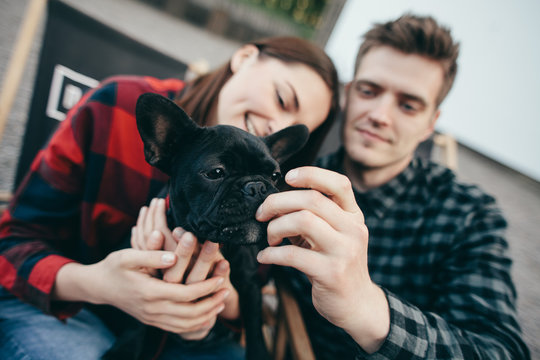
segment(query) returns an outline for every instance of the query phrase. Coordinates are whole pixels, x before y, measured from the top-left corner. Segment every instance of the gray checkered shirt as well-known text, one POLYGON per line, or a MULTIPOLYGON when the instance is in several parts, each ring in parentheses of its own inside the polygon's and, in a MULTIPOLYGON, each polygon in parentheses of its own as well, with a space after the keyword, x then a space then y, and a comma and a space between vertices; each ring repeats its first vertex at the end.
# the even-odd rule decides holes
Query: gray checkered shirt
MULTIPOLYGON (((322 359, 530 359, 529 352, 521 337, 520 328, 516 320, 515 289, 510 276, 511 261, 508 256, 504 233, 507 223, 492 197, 487 195, 475 186, 458 183, 453 173, 444 167, 415 158, 406 169, 389 183, 365 193, 355 192, 356 200, 363 212, 370 235, 368 254, 371 279, 385 291, 390 307, 391 324, 389 334, 379 351, 371 355, 366 354, 345 332, 329 323, 316 312, 311 301, 311 286, 304 275, 292 269, 286 269, 303 314, 316 356, 322 359)), ((318 161, 318 166, 342 173, 343 149, 318 161)))

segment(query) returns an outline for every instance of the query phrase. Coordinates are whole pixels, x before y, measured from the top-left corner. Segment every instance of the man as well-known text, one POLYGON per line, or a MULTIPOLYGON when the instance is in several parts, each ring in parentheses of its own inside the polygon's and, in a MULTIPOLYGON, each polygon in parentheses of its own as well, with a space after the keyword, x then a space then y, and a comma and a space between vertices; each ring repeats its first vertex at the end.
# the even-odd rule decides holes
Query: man
POLYGON ((300 304, 315 352, 319 358, 420 359, 526 359, 531 356, 521 338, 515 307, 515 290, 510 277, 510 265, 504 233, 506 222, 494 200, 476 187, 459 183, 450 170, 414 157, 416 146, 431 135, 440 112, 439 106, 451 88, 457 69, 458 47, 447 30, 428 17, 405 15, 394 21, 374 26, 366 35, 357 57, 354 80, 346 86, 343 135, 343 149, 317 162, 320 168, 306 167, 293 170, 286 175, 287 184, 299 189, 272 195, 258 208, 257 219, 268 222, 268 247, 257 256, 261 263, 289 266, 287 273, 300 304), (287 237, 292 244, 277 246, 287 237))

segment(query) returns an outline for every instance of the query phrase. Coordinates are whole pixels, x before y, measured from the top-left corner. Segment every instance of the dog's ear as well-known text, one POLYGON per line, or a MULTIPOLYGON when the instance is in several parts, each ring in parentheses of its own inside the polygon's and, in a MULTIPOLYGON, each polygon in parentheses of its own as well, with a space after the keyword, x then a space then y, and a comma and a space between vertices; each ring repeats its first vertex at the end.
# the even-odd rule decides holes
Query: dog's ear
POLYGON ((278 163, 281 164, 287 160, 291 156, 300 150, 306 143, 309 137, 309 133, 308 128, 304 125, 295 125, 286 128, 280 131, 263 138, 264 141, 270 150, 271 154, 278 163))
POLYGON ((138 98, 136 106, 136 119, 138 129, 144 144, 144 149, 146 161, 169 175, 171 163, 180 146, 183 143, 192 137, 193 133, 200 129, 190 117, 177 105, 172 101, 165 97, 158 94, 150 93, 145 93, 138 98))

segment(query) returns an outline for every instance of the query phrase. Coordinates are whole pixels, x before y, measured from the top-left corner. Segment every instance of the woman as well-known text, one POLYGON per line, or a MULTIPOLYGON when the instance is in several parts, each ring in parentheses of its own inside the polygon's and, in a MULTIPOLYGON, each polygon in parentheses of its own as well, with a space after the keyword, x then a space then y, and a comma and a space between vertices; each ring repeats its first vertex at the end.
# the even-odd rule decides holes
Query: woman
POLYGON ((44 150, 39 153, 0 223, 0 357, 14 359, 45 354, 48 359, 98 359, 114 342, 115 325, 105 324, 87 304, 111 305, 144 323, 178 335, 185 340, 226 339, 199 346, 200 341, 167 341, 162 347, 164 358, 172 354, 182 354, 182 358, 207 354, 228 358, 243 356, 223 330, 213 337, 217 317, 233 321, 239 318, 237 295, 228 278, 228 263, 220 258, 216 245, 205 242, 190 271, 184 273, 195 243, 191 234, 175 234, 173 251, 136 249, 117 250, 136 221, 138 210, 158 194, 166 183, 168 177, 144 162, 143 149, 134 118, 135 103, 140 93, 155 92, 173 98, 201 125, 229 124, 262 136, 299 123, 305 124, 312 133, 307 148, 287 165, 311 162, 338 108, 337 75, 332 63, 322 50, 301 39, 285 37, 267 39, 241 47, 223 67, 190 83, 173 79, 162 80, 146 77, 118 77, 110 79, 84 97, 68 115, 44 150), (151 275, 159 269, 169 269, 162 281, 151 275))

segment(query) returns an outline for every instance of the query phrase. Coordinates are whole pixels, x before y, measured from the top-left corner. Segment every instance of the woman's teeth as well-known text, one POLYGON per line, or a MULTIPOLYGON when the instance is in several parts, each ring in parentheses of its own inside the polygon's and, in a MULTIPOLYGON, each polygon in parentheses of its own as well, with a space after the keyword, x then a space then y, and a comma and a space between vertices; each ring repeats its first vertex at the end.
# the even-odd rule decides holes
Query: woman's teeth
POLYGON ((258 136, 258 135, 255 128, 249 118, 246 116, 245 120, 245 124, 248 132, 256 136, 258 136))

